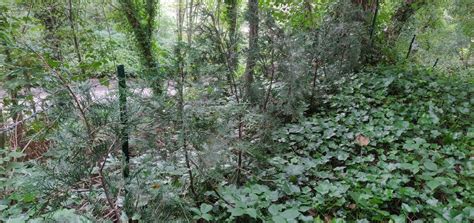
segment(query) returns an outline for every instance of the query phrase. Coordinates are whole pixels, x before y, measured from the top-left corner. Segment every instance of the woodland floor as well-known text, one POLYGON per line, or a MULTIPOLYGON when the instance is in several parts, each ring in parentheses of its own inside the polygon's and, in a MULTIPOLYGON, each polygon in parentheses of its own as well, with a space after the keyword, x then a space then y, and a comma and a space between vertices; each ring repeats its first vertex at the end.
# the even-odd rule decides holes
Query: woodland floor
MULTIPOLYGON (((108 85, 101 84, 99 79, 89 79, 88 81, 80 83, 76 83, 72 85, 73 90, 82 87, 86 85, 90 86, 89 92, 92 99, 97 100, 101 100, 112 99, 118 96, 118 92, 117 81, 113 80, 109 81, 108 85)), ((36 88, 31 88, 31 94, 33 97, 35 111, 42 111, 47 105, 48 98, 52 94, 46 90, 42 88, 34 87, 36 88)), ((152 95, 152 91, 151 88, 144 87, 140 87, 140 85, 134 81, 130 81, 126 84, 128 84, 132 90, 131 93, 134 94, 139 94, 145 97, 148 97, 152 95)), ((174 81, 166 81, 167 91, 167 95, 172 96, 176 95, 175 85, 174 81)), ((3 99, 7 97, 7 90, 0 88, 0 109, 3 109, 4 105, 4 101, 3 99)), ((20 104, 23 104, 28 107, 32 106, 30 101, 24 99, 20 99, 20 104)), ((25 92, 20 92, 20 94, 25 94, 25 92)))

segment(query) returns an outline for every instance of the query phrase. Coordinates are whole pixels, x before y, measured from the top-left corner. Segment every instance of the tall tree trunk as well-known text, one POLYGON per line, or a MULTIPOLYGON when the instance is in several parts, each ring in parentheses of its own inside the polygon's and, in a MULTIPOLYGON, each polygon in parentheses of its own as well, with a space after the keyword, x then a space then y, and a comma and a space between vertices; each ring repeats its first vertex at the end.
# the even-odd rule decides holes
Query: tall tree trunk
MULTIPOLYGON (((379 8, 379 0, 350 0, 354 5, 362 7, 363 11, 361 15, 361 21, 364 21, 365 25, 368 29, 370 38, 366 41, 364 41, 364 59, 363 63, 368 64, 366 63, 374 64, 381 61, 381 51, 373 44, 376 26, 377 15, 379 8), (373 15, 370 20, 369 15, 373 15)), ((427 4, 428 0, 404 0, 402 4, 396 10, 387 28, 384 32, 385 41, 384 45, 390 46, 394 45, 400 34, 403 28, 409 20, 423 5, 427 4)))
POLYGON ((232 90, 232 85, 234 85, 233 81, 233 77, 237 69, 238 60, 238 56, 237 51, 238 51, 237 34, 237 15, 238 13, 237 0, 225 0, 226 14, 226 22, 229 35, 228 48, 228 53, 229 73, 227 77, 227 80, 231 88, 232 93, 236 95, 238 94, 237 89, 232 90))
POLYGON ((376 27, 377 18, 379 9, 379 0, 376 0, 376 2, 374 14, 372 18, 372 20, 370 28, 370 46, 374 45, 373 44, 374 35, 376 27))
MULTIPOLYGON (((72 0, 68 0, 68 9, 69 15, 68 17, 72 33, 73 40, 74 46, 75 51, 77 56, 77 59, 80 65, 82 62, 82 57, 80 51, 79 42, 77 37, 75 25, 74 16, 72 5, 72 0)), ((83 69, 81 67, 81 72, 84 73, 83 69)))
MULTIPOLYGON (((238 61, 238 55, 237 53, 238 49, 237 32, 237 28, 238 0, 225 0, 226 10, 226 22, 229 33, 228 51, 227 62, 226 61, 229 72, 227 78, 232 92, 235 97, 238 104, 240 104, 239 93, 236 82, 234 76, 237 69, 238 61)), ((238 153, 236 185, 241 185, 242 156, 243 151, 239 147, 238 153)), ((241 115, 239 113, 238 118, 238 141, 242 140, 243 136, 243 124, 241 115)))
POLYGON ((249 31, 249 45, 248 54, 245 73, 245 89, 246 99, 253 103, 256 101, 255 95, 256 96, 252 86, 254 81, 254 70, 259 52, 258 45, 258 27, 259 23, 258 10, 258 0, 248 0, 248 9, 249 31))
POLYGON ((230 44, 229 48, 230 64, 231 68, 235 71, 237 64, 238 57, 237 56, 237 35, 236 37, 237 31, 237 0, 226 0, 225 2, 226 4, 227 14, 227 22, 229 33, 229 44, 230 44))
MULTIPOLYGON (((179 146, 183 148, 184 152, 185 159, 185 163, 189 177, 190 181, 190 190, 194 197, 198 197, 194 187, 194 180, 188 148, 186 126, 185 127, 184 104, 184 94, 185 74, 184 67, 185 65, 183 53, 183 30, 184 18, 185 10, 183 4, 183 0, 178 0, 177 21, 177 44, 175 50, 176 55, 177 59, 177 64, 178 84, 178 108, 177 106, 178 114, 178 118, 179 122, 178 127, 180 132, 179 137, 179 146)), ((188 43, 190 40, 190 34, 188 30, 188 43)))
POLYGON ((187 41, 188 47, 191 47, 192 36, 193 30, 194 6, 194 0, 190 0, 187 4, 188 4, 187 19, 188 19, 187 23, 187 41))
POLYGON ((403 27, 414 14, 422 7, 428 2, 425 0, 405 0, 404 2, 396 11, 389 26, 385 32, 386 44, 390 45, 394 44, 397 39, 402 31, 403 27))
MULTIPOLYGON (((139 10, 139 6, 136 5, 134 1, 130 0, 120 0, 121 7, 126 15, 126 18, 132 30, 132 32, 136 40, 142 60, 147 72, 145 73, 152 75, 156 75, 157 70, 158 66, 157 61, 152 51, 153 45, 152 35, 155 28, 155 24, 154 20, 156 15, 157 0, 146 0, 145 9, 145 17, 140 16, 139 10)), ((152 86, 155 94, 162 94, 161 83, 161 79, 157 78, 154 82, 152 86)))

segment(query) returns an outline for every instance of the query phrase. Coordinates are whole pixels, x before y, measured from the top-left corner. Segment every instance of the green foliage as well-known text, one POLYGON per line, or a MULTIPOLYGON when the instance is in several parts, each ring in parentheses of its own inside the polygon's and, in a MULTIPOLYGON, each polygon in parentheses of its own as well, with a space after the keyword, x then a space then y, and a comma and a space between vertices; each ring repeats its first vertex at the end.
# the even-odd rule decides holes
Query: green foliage
POLYGON ((240 0, 212 1, 180 0, 185 17, 178 26, 183 35, 176 39, 175 2, 149 0, 92 1, 21 1, 0 1, 0 103, 2 115, 0 131, 8 148, 0 148, 0 222, 102 222, 135 220, 148 222, 473 222, 473 157, 474 136, 472 60, 472 11, 468 0, 401 1, 391 0, 380 1, 374 28, 375 36, 370 35, 375 0, 291 0, 259 1, 258 39, 248 37, 245 14, 247 2, 240 0), (127 72, 129 122, 126 128, 130 136, 130 177, 124 180, 122 172, 121 130, 116 93, 115 69, 117 64, 124 64, 127 72), (244 66, 249 57, 255 59, 252 89, 256 100, 246 103, 244 66), (99 98, 93 84, 98 82, 107 95, 99 98), (417 34, 410 56, 406 58, 410 41, 417 34), (165 83, 167 94, 159 93, 165 83))
POLYGON ((274 140, 279 143, 274 147, 274 155, 263 168, 256 167, 255 178, 245 188, 225 187, 221 189, 220 207, 228 212, 221 215, 221 219, 230 219, 241 216, 264 221, 293 222, 297 219, 311 221, 319 216, 323 218, 328 216, 354 221, 386 221, 391 219, 396 222, 406 219, 447 222, 465 222, 473 219, 472 210, 473 183, 471 152, 473 144, 472 132, 473 88, 472 80, 432 74, 428 71, 384 67, 371 72, 356 74, 343 81, 340 93, 325 96, 322 111, 298 123, 290 124, 274 133, 274 140), (370 140, 367 145, 358 141, 358 135, 370 140))
POLYGON ((411 56, 408 61, 428 67, 433 66, 436 62, 436 67, 445 71, 459 74, 461 72, 472 69, 472 41, 471 43, 472 33, 466 30, 472 30, 472 20, 467 22, 466 17, 472 17, 473 10, 466 10, 467 1, 462 0, 456 1, 442 1, 434 0, 418 9, 406 23, 402 26, 400 35, 394 43, 386 44, 386 30, 390 25, 400 1, 382 1, 377 22, 378 26, 377 28, 378 44, 382 49, 384 58, 393 62, 407 62, 405 58, 413 35, 417 36, 411 56))
POLYGON ((212 210, 212 206, 208 204, 202 203, 199 209, 195 208, 191 208, 191 211, 195 213, 194 219, 202 219, 208 221, 209 221, 213 220, 213 216, 208 213, 212 210))
POLYGON ((8 148, 0 148, 0 164, 2 168, 0 168, 0 188, 2 188, 0 203, 0 220, 3 222, 48 222, 52 221, 59 222, 91 222, 86 217, 76 214, 74 209, 64 209, 60 208, 44 215, 40 213, 45 204, 49 201, 48 197, 42 194, 38 187, 41 183, 38 182, 41 178, 45 179, 42 173, 31 167, 31 164, 20 161, 26 155, 21 152, 8 150, 8 148), (15 190, 11 191, 13 187, 15 190))
POLYGON ((327 12, 328 5, 330 5, 331 1, 324 0, 310 1, 302 0, 296 1, 280 0, 276 0, 271 1, 267 0, 262 0, 262 7, 266 10, 272 10, 273 17, 280 23, 284 23, 284 24, 297 29, 311 29, 322 21, 324 16, 327 12))

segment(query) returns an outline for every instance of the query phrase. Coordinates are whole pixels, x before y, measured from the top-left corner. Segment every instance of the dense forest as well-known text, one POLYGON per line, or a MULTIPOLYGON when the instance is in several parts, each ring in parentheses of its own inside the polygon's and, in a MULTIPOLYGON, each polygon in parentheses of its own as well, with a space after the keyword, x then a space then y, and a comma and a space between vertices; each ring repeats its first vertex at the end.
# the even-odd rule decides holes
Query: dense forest
POLYGON ((0 222, 223 222, 328 223, 351 222, 423 223, 474 222, 474 4, 471 0, 0 0, 0 222))

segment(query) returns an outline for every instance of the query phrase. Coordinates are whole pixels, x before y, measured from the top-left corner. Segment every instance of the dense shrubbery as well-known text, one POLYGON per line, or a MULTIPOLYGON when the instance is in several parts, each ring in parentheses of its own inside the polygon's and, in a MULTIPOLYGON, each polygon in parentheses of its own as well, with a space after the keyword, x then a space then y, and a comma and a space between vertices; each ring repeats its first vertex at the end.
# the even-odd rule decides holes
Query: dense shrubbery
POLYGON ((473 102, 472 18, 469 1, 419 0, 280 0, 276 1, 258 0, 165 0, 43 1, 0 1, 0 222, 326 222, 474 222, 472 202, 474 129, 473 102))
POLYGON ((394 68, 387 68, 377 71, 355 74, 341 81, 340 93, 325 96, 322 111, 298 123, 290 124, 275 132, 273 138, 278 143, 272 150, 273 158, 269 158, 267 164, 256 169, 251 181, 243 188, 228 186, 221 188, 220 199, 213 208, 205 204, 195 213, 207 220, 212 218, 218 222, 227 219, 258 219, 265 222, 272 221, 277 222, 320 221, 316 219, 328 219, 365 222, 384 221, 391 219, 395 222, 403 222, 407 219, 431 222, 467 222, 473 220, 473 169, 472 150, 474 134, 473 120, 474 88, 472 80, 432 74, 427 70, 411 71, 394 68))
MULTIPOLYGON (((137 214, 134 218, 149 221, 156 219, 177 221, 191 218, 217 222, 231 221, 250 222, 297 222, 350 221, 366 222, 383 221, 404 222, 408 219, 429 222, 467 222, 473 220, 473 170, 472 149, 474 140, 473 107, 474 90, 472 77, 447 76, 433 73, 429 70, 413 70, 397 67, 385 67, 350 75, 335 83, 336 93, 319 97, 320 107, 317 112, 295 123, 288 124, 274 131, 269 141, 249 145, 248 154, 257 158, 246 167, 245 175, 247 182, 241 187, 231 184, 217 182, 231 176, 231 167, 225 165, 229 151, 219 153, 220 160, 214 155, 217 144, 199 144, 208 140, 219 140, 222 126, 226 107, 222 107, 219 114, 196 108, 189 112, 189 119, 195 119, 189 129, 202 134, 190 134, 191 143, 201 150, 195 155, 202 170, 196 172, 195 185, 199 193, 197 208, 187 197, 181 197, 187 171, 180 162, 175 165, 173 159, 182 159, 179 150, 168 149, 168 155, 152 156, 145 154, 136 158, 141 167, 131 188, 137 196, 137 214), (152 165, 160 156, 162 160, 159 165, 152 165)), ((37 161, 21 162, 23 153, 3 151, 1 163, 8 168, 1 171, 5 176, 0 182, 2 187, 15 189, 1 202, 2 218, 21 221, 34 219, 38 221, 67 219, 86 220, 85 216, 91 217, 111 212, 103 205, 86 206, 82 217, 71 210, 87 204, 87 200, 104 199, 104 193, 99 190, 88 195, 71 194, 66 191, 73 190, 89 170, 79 169, 58 152, 65 151, 61 146, 67 146, 71 152, 81 148, 79 143, 59 144, 81 139, 80 129, 68 127, 68 122, 63 122, 64 127, 58 126, 58 131, 48 138, 56 141, 56 148, 44 155, 57 157, 57 162, 38 165, 37 161), (48 205, 64 208, 52 209, 45 214, 41 214, 48 205), (59 166, 63 169, 43 171, 40 166, 48 168, 59 166)), ((119 193, 118 160, 112 159, 104 168, 109 172, 107 179, 116 184, 109 186, 113 193, 119 193)), ((137 125, 151 118, 138 112, 132 118, 137 125), (146 118, 139 122, 138 117, 146 118)), ((137 138, 137 146, 147 148, 147 138, 137 138)), ((105 107, 97 106, 90 113, 103 111, 105 107)), ((174 143, 172 138, 166 144, 171 147, 174 143)), ((98 169, 92 169, 92 176, 96 175, 98 169)), ((99 121, 100 115, 95 115, 93 120, 99 121)), ((146 137, 140 132, 137 136, 146 137)))

